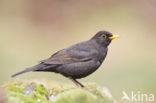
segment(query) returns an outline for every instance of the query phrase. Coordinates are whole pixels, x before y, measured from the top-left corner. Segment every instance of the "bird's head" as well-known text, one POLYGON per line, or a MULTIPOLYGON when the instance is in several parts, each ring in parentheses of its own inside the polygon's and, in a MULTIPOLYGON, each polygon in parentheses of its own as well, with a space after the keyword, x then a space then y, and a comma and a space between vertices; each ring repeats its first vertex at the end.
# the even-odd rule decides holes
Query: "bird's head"
POLYGON ((111 42, 112 40, 118 38, 119 36, 118 35, 114 35, 111 33, 107 31, 100 31, 96 33, 94 37, 93 36, 91 40, 94 40, 99 44, 107 47, 111 42))

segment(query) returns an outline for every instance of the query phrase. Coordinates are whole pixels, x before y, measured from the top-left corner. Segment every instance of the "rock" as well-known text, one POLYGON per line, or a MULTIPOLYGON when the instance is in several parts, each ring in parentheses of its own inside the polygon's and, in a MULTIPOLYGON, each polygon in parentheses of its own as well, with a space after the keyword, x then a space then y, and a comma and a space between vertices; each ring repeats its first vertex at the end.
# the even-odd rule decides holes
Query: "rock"
POLYGON ((116 103, 111 94, 107 88, 103 88, 94 83, 87 83, 85 84, 86 88, 80 88, 75 86, 75 87, 69 85, 63 84, 62 85, 52 81, 44 81, 28 80, 30 81, 25 80, 22 80, 18 81, 12 81, 7 83, 2 87, 5 87, 6 93, 7 94, 6 99, 7 97, 6 102, 9 103, 116 103))

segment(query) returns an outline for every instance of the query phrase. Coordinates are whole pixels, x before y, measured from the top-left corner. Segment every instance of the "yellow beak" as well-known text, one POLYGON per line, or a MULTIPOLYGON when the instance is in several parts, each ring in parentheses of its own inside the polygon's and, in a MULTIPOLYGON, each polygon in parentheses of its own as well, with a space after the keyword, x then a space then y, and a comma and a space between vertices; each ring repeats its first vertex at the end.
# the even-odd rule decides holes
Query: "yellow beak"
POLYGON ((119 38, 119 36, 118 35, 114 35, 108 38, 112 40, 113 39, 119 38))

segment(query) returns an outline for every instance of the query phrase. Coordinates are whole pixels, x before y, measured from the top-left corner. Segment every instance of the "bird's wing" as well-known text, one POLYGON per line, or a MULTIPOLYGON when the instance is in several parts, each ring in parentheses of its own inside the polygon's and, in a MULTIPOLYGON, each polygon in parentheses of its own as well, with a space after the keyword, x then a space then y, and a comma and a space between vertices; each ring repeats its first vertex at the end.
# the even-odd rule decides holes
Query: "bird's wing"
POLYGON ((78 62, 88 61, 92 59, 92 57, 90 56, 79 56, 78 57, 79 53, 75 53, 78 55, 74 56, 69 54, 69 53, 65 51, 61 52, 63 51, 60 51, 56 53, 49 58, 45 60, 42 60, 41 63, 46 64, 64 64, 78 62))
POLYGON ((91 42, 86 41, 84 42, 82 42, 74 45, 70 47, 59 51, 54 54, 49 58, 45 60, 41 61, 44 64, 65 64, 70 63, 81 62, 88 61, 94 59, 94 56, 97 56, 95 55, 99 53, 94 49, 90 43, 91 42))

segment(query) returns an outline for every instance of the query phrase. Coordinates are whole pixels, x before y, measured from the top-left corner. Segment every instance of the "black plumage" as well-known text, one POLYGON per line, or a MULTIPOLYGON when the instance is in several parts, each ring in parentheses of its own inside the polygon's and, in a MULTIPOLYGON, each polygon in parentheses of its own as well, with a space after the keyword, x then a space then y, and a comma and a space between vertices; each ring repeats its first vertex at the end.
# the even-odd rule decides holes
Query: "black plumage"
POLYGON ((112 39, 114 39, 118 37, 118 36, 113 35, 109 32, 105 31, 101 31, 97 33, 90 39, 90 40, 78 43, 69 47, 59 51, 54 54, 49 58, 42 61, 38 64, 32 67, 26 69, 11 76, 14 77, 25 72, 36 71, 53 72, 62 74, 63 75, 66 77, 70 78, 75 84, 79 86, 84 87, 83 85, 76 80, 87 76, 97 70, 104 60, 107 54, 108 48, 107 48, 110 43, 111 43, 112 39))

